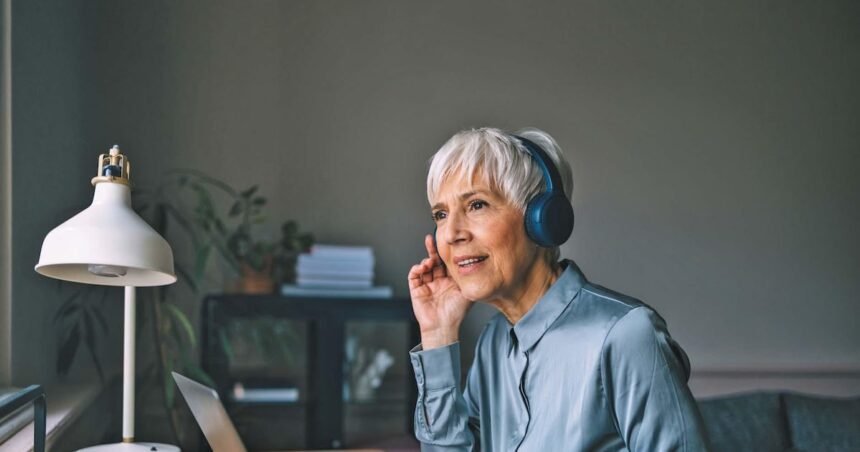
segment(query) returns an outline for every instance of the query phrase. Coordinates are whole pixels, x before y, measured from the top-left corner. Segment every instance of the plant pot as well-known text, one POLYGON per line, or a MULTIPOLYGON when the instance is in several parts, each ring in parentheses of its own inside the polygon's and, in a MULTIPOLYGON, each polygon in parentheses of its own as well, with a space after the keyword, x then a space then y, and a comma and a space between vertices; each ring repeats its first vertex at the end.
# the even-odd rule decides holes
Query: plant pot
POLYGON ((270 294, 274 292, 275 284, 272 272, 272 257, 266 257, 263 270, 258 270, 243 262, 241 265, 241 275, 236 285, 237 292, 245 294, 270 294))

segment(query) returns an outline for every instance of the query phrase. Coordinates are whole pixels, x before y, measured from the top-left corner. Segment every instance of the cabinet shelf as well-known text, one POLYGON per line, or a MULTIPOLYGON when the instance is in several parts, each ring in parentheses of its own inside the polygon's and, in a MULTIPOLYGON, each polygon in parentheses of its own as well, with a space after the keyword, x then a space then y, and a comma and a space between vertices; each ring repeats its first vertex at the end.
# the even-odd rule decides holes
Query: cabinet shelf
POLYGON ((211 295, 203 302, 201 360, 204 370, 213 378, 217 389, 249 449, 282 449, 295 448, 324 449, 357 446, 395 436, 406 437, 412 434, 412 418, 417 392, 407 351, 420 339, 409 299, 330 299, 285 297, 276 295, 211 295), (232 400, 233 385, 238 382, 257 388, 288 387, 298 390, 298 401, 232 400), (376 372, 384 375, 371 375, 367 372, 376 372))

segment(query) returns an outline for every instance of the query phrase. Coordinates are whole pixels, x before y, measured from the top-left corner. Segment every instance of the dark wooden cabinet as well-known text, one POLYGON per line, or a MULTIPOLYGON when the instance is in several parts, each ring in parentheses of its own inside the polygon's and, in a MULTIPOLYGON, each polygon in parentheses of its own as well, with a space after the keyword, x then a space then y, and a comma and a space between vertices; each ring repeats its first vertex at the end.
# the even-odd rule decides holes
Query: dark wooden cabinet
POLYGON ((420 340, 409 299, 350 299, 294 298, 278 296, 212 295, 204 300, 202 318, 202 367, 214 380, 220 396, 249 449, 330 448, 365 446, 392 436, 406 436, 412 434, 412 418, 417 392, 407 351, 420 340), (371 368, 372 363, 388 366, 383 376, 371 368))

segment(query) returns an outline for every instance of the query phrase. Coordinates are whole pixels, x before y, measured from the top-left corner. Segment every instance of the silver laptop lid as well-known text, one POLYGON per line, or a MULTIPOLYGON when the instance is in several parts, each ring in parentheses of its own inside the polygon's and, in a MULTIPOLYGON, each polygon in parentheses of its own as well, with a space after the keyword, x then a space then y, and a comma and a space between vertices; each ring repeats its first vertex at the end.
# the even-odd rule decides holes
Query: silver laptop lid
POLYGON ((219 398, 217 392, 213 389, 194 381, 175 372, 172 372, 173 377, 213 452, 247 452, 235 428, 219 398))

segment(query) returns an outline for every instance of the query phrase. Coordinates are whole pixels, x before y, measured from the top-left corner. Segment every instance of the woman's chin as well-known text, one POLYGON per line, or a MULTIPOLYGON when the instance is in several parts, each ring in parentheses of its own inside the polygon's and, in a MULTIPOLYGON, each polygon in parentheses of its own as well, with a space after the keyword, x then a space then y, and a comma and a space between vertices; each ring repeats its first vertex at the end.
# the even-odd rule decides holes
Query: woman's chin
POLYGON ((484 287, 473 287, 470 285, 466 284, 460 286, 460 290, 462 295, 468 300, 473 302, 477 302, 482 301, 488 299, 492 295, 491 292, 484 287))

